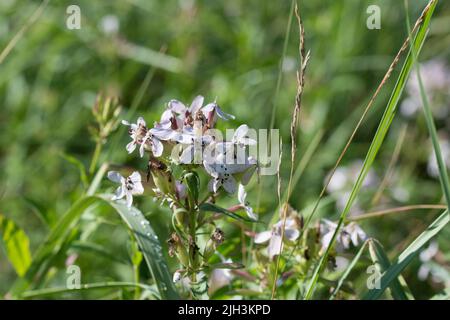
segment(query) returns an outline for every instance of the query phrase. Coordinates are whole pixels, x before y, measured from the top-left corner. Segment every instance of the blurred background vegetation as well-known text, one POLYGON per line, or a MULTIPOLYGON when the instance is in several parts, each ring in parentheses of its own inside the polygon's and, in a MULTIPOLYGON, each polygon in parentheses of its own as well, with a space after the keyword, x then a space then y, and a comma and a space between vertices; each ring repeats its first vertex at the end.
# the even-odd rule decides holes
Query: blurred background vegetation
MULTIPOLYGON (((32 251, 38 246, 60 216, 83 193, 83 185, 75 158, 88 168, 95 146, 88 129, 94 122, 91 110, 98 92, 120 97, 124 119, 133 120, 140 114, 150 123, 157 121, 168 100, 175 98, 188 103, 199 93, 209 100, 217 99, 224 110, 236 116, 236 121, 221 124, 223 129, 245 123, 254 128, 270 128, 272 109, 276 107, 274 127, 281 130, 285 152, 282 174, 284 187, 289 173, 289 128, 296 87, 295 71, 298 66, 298 33, 295 18, 288 33, 291 1, 234 0, 230 1, 195 1, 117 0, 111 1, 50 1, 41 17, 21 37, 13 49, 0 65, 0 213, 14 220, 28 234, 32 251), (66 7, 76 3, 81 9, 81 30, 66 29, 66 7), (285 53, 283 49, 287 33, 289 36, 285 53)), ((308 214, 322 187, 325 179, 350 135, 371 96, 406 37, 405 13, 402 1, 376 0, 346 1, 321 0, 300 2, 306 35, 306 48, 311 51, 299 131, 298 160, 304 167, 291 199, 291 205, 304 214, 308 214), (366 9, 371 3, 381 7, 381 30, 368 30, 366 9)), ((438 179, 429 170, 429 159, 432 149, 422 112, 409 116, 399 112, 396 117, 371 174, 352 214, 412 204, 442 204, 442 194, 438 179), (387 172, 390 176, 381 193, 374 198, 387 172), (398 157, 392 158, 397 144, 399 148, 398 157)), ((65 276, 64 259, 76 253, 84 282, 131 279, 129 234, 112 211, 98 207, 84 217, 74 241, 54 264, 51 274, 42 286, 63 285, 65 276), (99 247, 111 253, 112 257, 96 252, 99 247)), ((395 70, 392 79, 385 86, 342 162, 341 180, 335 180, 317 216, 333 219, 339 217, 342 200, 351 187, 351 172, 365 156, 399 70, 395 70)), ((361 225, 367 233, 381 241, 390 257, 395 256, 436 217, 437 211, 422 210, 361 221, 361 225)), ((449 282, 450 231, 447 227, 438 237, 439 251, 434 262, 442 277, 418 280, 419 258, 403 274, 418 298, 428 298, 443 288, 443 280, 449 282)), ((420 61, 439 60, 450 66, 450 2, 440 1, 433 19, 431 30, 420 57, 420 61)), ((0 5, 0 49, 4 48, 40 5, 40 1, 18 0, 1 0, 0 5)), ((126 153, 125 146, 128 140, 125 128, 120 128, 106 141, 99 159, 145 171, 145 163, 126 153)), ((261 194, 255 180, 248 190, 250 200, 265 221, 269 221, 277 207, 276 177, 262 177, 261 194)), ((148 197, 138 199, 139 206, 162 237, 168 234, 170 223, 167 212, 148 197)), ((17 276, 0 250, 0 296, 6 293, 17 276)), ((450 119, 448 115, 435 119, 444 144, 450 137, 450 119)), ((427 1, 410 1, 410 17, 415 21, 427 1)), ((96 292, 80 295, 89 298, 105 297, 106 293, 96 292)), ((443 108, 450 108, 448 98, 443 108)), ((104 188, 111 188, 111 184, 104 182, 104 188)), ((232 228, 227 232, 233 238, 232 228)))

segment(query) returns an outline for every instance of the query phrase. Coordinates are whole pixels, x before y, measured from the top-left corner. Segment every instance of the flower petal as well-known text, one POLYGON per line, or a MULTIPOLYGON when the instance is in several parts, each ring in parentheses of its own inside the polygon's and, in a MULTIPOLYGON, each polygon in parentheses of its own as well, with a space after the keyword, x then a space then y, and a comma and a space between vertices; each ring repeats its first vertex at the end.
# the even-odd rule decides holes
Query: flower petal
POLYGON ((126 197, 126 203, 127 207, 131 207, 132 206, 133 198, 132 194, 129 192, 127 192, 125 193, 126 197))
POLYGON ((135 149, 136 147, 136 145, 135 141, 131 141, 131 142, 127 144, 126 149, 130 155, 135 149))
POLYGON ((235 118, 235 116, 224 112, 221 109, 218 105, 216 105, 215 110, 216 114, 221 118, 224 120, 236 119, 235 118))
POLYGON ((134 171, 129 177, 130 179, 133 183, 134 184, 142 181, 142 179, 140 173, 138 171, 134 171))
POLYGON ((121 183, 121 182, 123 178, 121 174, 115 171, 109 171, 107 174, 108 179, 112 181, 117 183, 121 183))
POLYGON ((258 215, 255 213, 254 212, 252 207, 247 205, 247 206, 244 207, 248 217, 253 220, 258 220, 258 215))
POLYGON ((273 259, 275 256, 280 254, 282 247, 282 241, 281 236, 277 234, 273 234, 271 238, 270 239, 268 248, 267 248, 270 259, 273 259))
POLYGON ((284 235, 287 240, 291 241, 295 241, 299 237, 300 233, 297 229, 286 229, 284 235))
POLYGON ((200 95, 196 97, 195 97, 191 105, 190 106, 189 111, 193 114, 194 114, 201 108, 203 104, 204 98, 204 97, 200 95))
POLYGON ((137 124, 138 126, 142 126, 144 127, 146 126, 146 122, 145 121, 143 118, 144 117, 139 117, 137 120, 137 124))
POLYGON ((238 191, 238 201, 243 205, 245 205, 246 201, 247 194, 243 185, 241 184, 239 184, 238 191))
POLYGON ((194 146, 192 145, 188 145, 183 151, 180 157, 180 162, 184 164, 189 164, 192 162, 193 156, 194 146))
POLYGON ((134 183, 133 188, 131 192, 134 196, 135 194, 139 195, 144 193, 144 189, 142 184, 139 180, 139 182, 134 183))
POLYGON ((236 143, 240 142, 245 137, 248 132, 249 127, 245 124, 244 124, 240 126, 236 129, 236 130, 233 136, 232 141, 236 143))
POLYGON ((177 113, 180 114, 184 114, 187 108, 186 107, 183 103, 179 101, 174 99, 174 100, 169 101, 168 106, 172 111, 177 113))
POLYGON ((120 186, 115 190, 114 195, 112 198, 112 200, 117 200, 123 198, 125 195, 124 188, 121 186, 120 186))
POLYGON ((152 152, 155 157, 159 157, 162 155, 163 151, 163 145, 161 141, 154 137, 153 136, 152 143, 152 152))

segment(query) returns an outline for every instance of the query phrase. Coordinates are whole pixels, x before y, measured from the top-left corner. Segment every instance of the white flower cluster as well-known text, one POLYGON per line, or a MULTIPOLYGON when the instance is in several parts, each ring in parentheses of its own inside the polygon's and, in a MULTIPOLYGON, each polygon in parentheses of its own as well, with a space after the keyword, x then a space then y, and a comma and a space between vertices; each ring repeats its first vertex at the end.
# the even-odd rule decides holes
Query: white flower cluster
MULTIPOLYGON (((228 120, 236 118, 232 115, 225 113, 216 102, 209 103, 203 106, 204 98, 198 95, 189 106, 177 100, 169 101, 166 109, 163 113, 159 122, 155 122, 153 127, 149 128, 146 122, 142 117, 138 118, 136 123, 130 123, 124 120, 122 124, 128 126, 131 140, 126 147, 127 153, 132 153, 138 148, 140 157, 144 157, 145 151, 150 152, 150 158, 159 158, 165 165, 172 163, 179 165, 197 165, 203 168, 211 178, 208 187, 210 191, 216 193, 222 187, 227 193, 234 193, 239 189, 238 200, 251 218, 255 218, 253 211, 245 200, 247 194, 242 186, 247 184, 258 166, 256 159, 248 155, 248 146, 254 146, 257 142, 248 136, 249 127, 244 124, 238 127, 230 141, 222 141, 214 128, 218 119, 228 120)), ((116 198, 127 196, 127 199, 132 199, 128 195, 141 193, 141 184, 137 191, 130 186, 123 185, 117 192, 116 198)), ((117 173, 110 173, 110 179, 115 182, 122 182, 117 173)), ((177 181, 177 190, 184 189, 177 181)), ((131 206, 131 200, 126 201, 131 206)))

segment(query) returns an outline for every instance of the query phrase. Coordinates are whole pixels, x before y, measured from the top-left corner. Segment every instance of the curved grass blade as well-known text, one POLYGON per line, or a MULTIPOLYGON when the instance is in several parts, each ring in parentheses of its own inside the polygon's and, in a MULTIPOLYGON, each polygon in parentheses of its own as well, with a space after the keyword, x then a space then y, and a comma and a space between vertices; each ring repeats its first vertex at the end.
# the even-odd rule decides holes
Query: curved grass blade
POLYGON ((161 297, 161 299, 178 299, 180 298, 173 283, 170 272, 162 252, 162 248, 158 238, 152 228, 149 222, 142 214, 139 210, 133 207, 129 208, 123 201, 113 201, 107 196, 101 196, 101 199, 105 200, 110 206, 114 208, 133 233, 142 251, 145 260, 157 287, 161 297))
MULTIPOLYGON (((369 242, 369 250, 372 260, 377 266, 381 274, 388 269, 391 265, 391 264, 381 244, 375 239, 371 239, 369 242)), ((391 293, 394 299, 399 300, 403 300, 414 299, 407 286, 406 282, 399 273, 399 278, 394 279, 390 285, 391 293)))
POLYGON ((383 274, 380 280, 380 289, 372 289, 362 298, 370 300, 378 299, 393 280, 397 278, 400 273, 419 253, 419 252, 427 243, 431 239, 440 231, 445 227, 450 220, 450 216, 448 210, 446 210, 423 232, 406 248, 383 274))
POLYGON ((21 277, 24 275, 31 263, 31 255, 29 247, 29 240, 25 232, 10 219, 7 218, 0 214, 0 229, 1 239, 4 245, 5 251, 8 258, 15 270, 17 274, 21 277))
MULTIPOLYGON (((322 272, 326 264, 330 250, 336 239, 337 235, 345 220, 361 187, 363 182, 369 171, 382 144, 396 113, 397 105, 402 93, 413 65, 413 58, 410 51, 409 51, 398 78, 388 103, 366 157, 359 175, 344 209, 340 216, 337 227, 327 248, 318 263, 314 271, 305 295, 304 299, 311 299, 321 272, 322 272)), ((425 40, 427 31, 437 1, 431 0, 422 13, 423 19, 419 18, 418 23, 422 22, 413 40, 413 45, 417 52, 419 52, 425 40)))
POLYGON ((145 290, 151 293, 156 299, 160 299, 159 293, 155 289, 150 286, 141 283, 129 282, 101 282, 99 283, 83 284, 78 288, 70 289, 66 287, 61 287, 49 288, 34 290, 26 291, 18 296, 23 299, 28 299, 44 297, 55 295, 55 294, 72 293, 83 291, 89 291, 103 289, 124 288, 131 287, 140 288, 145 290))

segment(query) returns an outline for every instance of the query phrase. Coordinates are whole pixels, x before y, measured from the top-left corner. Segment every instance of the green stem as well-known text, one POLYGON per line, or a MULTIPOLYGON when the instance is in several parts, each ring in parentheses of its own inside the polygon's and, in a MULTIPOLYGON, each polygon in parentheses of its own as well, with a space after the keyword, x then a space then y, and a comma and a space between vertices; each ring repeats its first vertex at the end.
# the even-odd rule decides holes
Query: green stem
POLYGON ((96 143, 95 151, 94 152, 89 169, 89 173, 91 177, 92 176, 95 170, 100 154, 102 148, 102 144, 99 138, 96 143))

